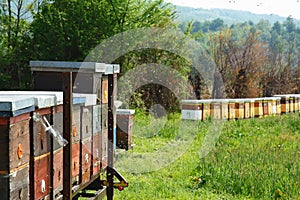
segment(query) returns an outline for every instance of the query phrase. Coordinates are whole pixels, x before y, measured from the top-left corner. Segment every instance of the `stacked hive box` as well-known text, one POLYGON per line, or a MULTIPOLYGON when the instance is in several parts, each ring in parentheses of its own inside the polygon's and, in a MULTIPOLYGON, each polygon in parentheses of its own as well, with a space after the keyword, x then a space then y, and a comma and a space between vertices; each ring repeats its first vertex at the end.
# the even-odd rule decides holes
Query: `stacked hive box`
POLYGON ((250 118, 250 110, 251 112, 250 107, 250 99, 243 99, 244 103, 244 117, 245 119, 250 118))
POLYGON ((1 157, 0 168, 0 189, 1 199, 29 199, 29 172, 30 150, 30 142, 29 144, 30 131, 29 127, 30 121, 30 112, 34 110, 34 99, 29 97, 20 97, 16 96, 12 97, 5 97, 1 96, 0 105, 0 153, 1 157))
POLYGON ((299 97, 297 95, 293 95, 294 110, 294 112, 298 112, 299 110, 299 97))
POLYGON ((229 100, 225 99, 221 99, 219 100, 221 104, 221 118, 223 119, 227 119, 229 118, 228 111, 228 106, 229 100))
POLYGON ((183 100, 182 103, 182 119, 195 120, 202 120, 202 113, 203 111, 202 106, 202 102, 199 100, 183 100))
POLYGON ((205 120, 211 117, 211 104, 212 100, 200 100, 200 104, 201 102, 203 106, 202 107, 203 111, 202 112, 202 119, 205 120))
MULTIPOLYGON (((93 122, 93 109, 96 104, 96 95, 90 94, 73 94, 73 97, 81 98, 85 98, 85 103, 81 105, 80 123, 81 121, 80 130, 80 145, 79 143, 80 155, 79 153, 80 158, 79 163, 80 161, 80 183, 83 184, 89 181, 93 174, 93 165, 97 159, 97 155, 93 153, 93 149, 98 150, 99 146, 98 144, 99 140, 99 131, 93 129, 94 125, 93 124, 98 122, 93 122), (95 142, 92 140, 95 138, 95 142), (94 159, 95 156, 95 161, 94 159)), ((94 173, 100 172, 99 171, 94 173)), ((99 152, 98 155, 99 157, 99 152)))
POLYGON ((296 96, 295 100, 295 104, 298 104, 296 106, 298 109, 297 113, 298 112, 300 111, 300 94, 295 94, 295 98, 296 96))
POLYGON ((245 115, 244 106, 244 100, 242 99, 234 99, 230 101, 233 102, 234 102, 235 108, 235 119, 243 119, 245 115))
POLYGON ((247 99, 245 100, 249 101, 250 116, 248 117, 253 118, 255 117, 255 99, 247 99))
MULTIPOLYGON (((70 165, 72 174, 73 191, 78 191, 87 185, 98 177, 101 170, 106 168, 108 157, 108 119, 107 115, 108 111, 108 83, 106 74, 110 74, 114 73, 116 81, 116 75, 119 71, 119 68, 108 64, 88 62, 83 63, 77 62, 63 62, 41 61, 31 61, 30 64, 34 73, 34 83, 35 89, 55 91, 61 91, 64 89, 63 84, 63 77, 67 74, 73 78, 72 88, 73 96, 73 105, 72 114, 73 118, 71 134, 72 138, 72 156, 70 165), (52 85, 44 84, 50 81, 54 83, 52 85), (81 102, 82 97, 85 99, 84 103, 81 102), (92 98, 92 103, 89 103, 92 98), (63 72, 65 75, 61 76, 63 72), (98 102, 96 104, 96 98, 98 102)), ((62 119, 62 106, 54 112, 53 118, 60 122, 61 127, 65 120, 62 119)), ((62 157, 63 151, 60 149, 54 152, 57 153, 57 160, 54 156, 55 160, 62 162, 62 157)), ((59 172, 62 178, 62 172, 58 169, 53 171, 59 172)), ((70 166, 64 166, 65 169, 70 166)))
POLYGON ((279 97, 281 98, 280 102, 281 106, 281 113, 284 114, 288 113, 290 112, 290 108, 289 101, 290 100, 289 95, 274 95, 274 97, 279 97))
POLYGON ((235 119, 236 118, 235 115, 235 101, 236 100, 232 99, 227 100, 229 101, 228 106, 228 119, 231 120, 235 119))
POLYGON ((220 100, 212 100, 211 103, 211 112, 210 114, 213 119, 221 119, 221 104, 220 100))
POLYGON ((132 134, 133 120, 134 110, 124 109, 117 109, 117 146, 120 148, 125 149, 127 150, 131 148, 132 144, 132 134))
POLYGON ((255 102, 254 104, 255 110, 254 108, 255 117, 259 117, 258 118, 263 116, 263 98, 255 98, 255 102))
POLYGON ((60 177, 62 174, 62 166, 58 169, 54 168, 51 164, 56 157, 49 153, 59 146, 56 141, 51 140, 50 134, 46 132, 44 125, 43 126, 42 121, 45 122, 43 117, 52 124, 53 118, 53 113, 57 105, 62 104, 62 93, 38 92, 25 92, 27 91, 17 92, 14 91, 10 92, 6 91, 0 93, 2 99, 4 95, 8 96, 15 97, 19 96, 34 99, 34 105, 35 109, 32 113, 26 113, 31 116, 30 126, 28 128, 30 131, 30 150, 30 194, 31 198, 38 199, 49 197, 50 194, 55 194, 55 191, 51 190, 51 188, 58 189, 58 185, 62 185, 61 180, 59 184, 58 184, 60 177))

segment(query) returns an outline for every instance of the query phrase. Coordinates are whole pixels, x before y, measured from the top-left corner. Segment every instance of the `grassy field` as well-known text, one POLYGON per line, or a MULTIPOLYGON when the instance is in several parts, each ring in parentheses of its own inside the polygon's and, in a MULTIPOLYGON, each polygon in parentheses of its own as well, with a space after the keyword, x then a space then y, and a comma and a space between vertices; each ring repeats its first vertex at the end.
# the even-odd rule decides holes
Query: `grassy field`
POLYGON ((122 192, 115 191, 115 199, 217 199, 300 199, 300 114, 293 114, 257 119, 253 119, 216 123, 212 120, 201 122, 181 121, 179 114, 174 114, 162 119, 156 119, 140 114, 136 114, 133 133, 134 149, 117 156, 116 167, 127 179, 130 185, 122 192), (218 136, 218 127, 221 132, 218 136))

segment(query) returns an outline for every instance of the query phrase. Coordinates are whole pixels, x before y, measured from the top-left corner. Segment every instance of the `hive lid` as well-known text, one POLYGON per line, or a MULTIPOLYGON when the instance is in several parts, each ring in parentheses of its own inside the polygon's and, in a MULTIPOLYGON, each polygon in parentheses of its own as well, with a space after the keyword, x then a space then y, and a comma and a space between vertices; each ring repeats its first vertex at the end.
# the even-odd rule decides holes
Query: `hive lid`
POLYGON ((34 110, 34 98, 30 97, 14 96, 5 96, 1 95, 0 98, 0 116, 3 117, 8 117, 20 115, 25 113, 30 112, 34 110))
POLYGON ((181 100, 182 104, 189 104, 196 105, 201 104, 203 103, 199 100, 182 100, 182 102, 181 100))
POLYGON ((89 106, 96 105, 97 101, 97 95, 95 94, 89 94, 77 93, 73 93, 73 104, 79 103, 83 103, 86 105, 84 106, 89 106))
POLYGON ((40 108, 44 108, 63 104, 63 93, 61 92, 57 92, 39 91, 0 91, 0 95, 3 96, 13 96, 11 97, 17 96, 26 97, 30 97, 34 98, 35 107, 40 108))
POLYGON ((120 66, 116 64, 112 65, 112 64, 99 63, 95 62, 79 62, 59 61, 30 61, 30 66, 32 71, 61 72, 73 72, 98 73, 111 74, 115 73, 119 73, 120 69, 120 66))
POLYGON ((135 112, 135 110, 131 109, 118 109, 116 111, 118 116, 119 115, 133 115, 135 112))
POLYGON ((228 99, 230 103, 243 103, 244 101, 244 99, 228 99))

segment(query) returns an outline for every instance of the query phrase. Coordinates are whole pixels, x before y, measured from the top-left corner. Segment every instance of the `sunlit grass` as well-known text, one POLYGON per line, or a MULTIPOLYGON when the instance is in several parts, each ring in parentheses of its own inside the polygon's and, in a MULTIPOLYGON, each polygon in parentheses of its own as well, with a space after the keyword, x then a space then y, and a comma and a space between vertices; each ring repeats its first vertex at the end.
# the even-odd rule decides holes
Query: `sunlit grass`
MULTIPOLYGON (((130 186, 121 192, 115 191, 115 199, 300 199, 300 135, 299 114, 289 114, 291 115, 278 116, 259 119, 251 119, 226 122, 222 129, 222 133, 212 151, 205 158, 200 158, 199 153, 203 139, 212 122, 203 122, 197 123, 197 128, 187 121, 181 123, 180 115, 173 115, 162 123, 157 119, 150 119, 144 116, 136 117, 133 142, 135 143, 134 149, 127 152, 117 161, 118 169, 123 170, 122 174, 128 179, 130 186), (188 132, 197 132, 192 141, 189 145, 174 162, 155 171, 142 173, 133 173, 123 169, 118 165, 125 162, 130 157, 128 154, 136 153, 142 156, 147 153, 158 151, 162 148, 176 139, 178 134, 179 124, 188 132), (151 133, 152 129, 157 133, 151 133), (171 127, 176 127, 177 131, 171 127)), ((172 150, 176 151, 176 146, 172 146, 172 150)))

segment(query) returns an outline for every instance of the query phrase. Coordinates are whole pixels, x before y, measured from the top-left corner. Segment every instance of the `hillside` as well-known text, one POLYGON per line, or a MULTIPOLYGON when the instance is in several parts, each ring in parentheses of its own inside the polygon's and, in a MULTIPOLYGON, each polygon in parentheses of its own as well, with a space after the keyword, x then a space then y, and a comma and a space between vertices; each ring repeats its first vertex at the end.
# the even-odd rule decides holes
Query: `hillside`
MULTIPOLYGON (((250 20, 255 23, 259 22, 262 19, 268 20, 271 24, 275 23, 276 21, 283 22, 287 19, 286 18, 273 14, 270 15, 266 14, 257 14, 246 11, 242 11, 225 9, 210 9, 194 8, 188 7, 176 6, 177 16, 177 20, 180 22, 196 21, 200 21, 213 20, 217 18, 221 18, 225 23, 229 25, 240 22, 250 21, 250 20)), ((300 27, 300 22, 298 19, 296 22, 298 27, 300 27)))

